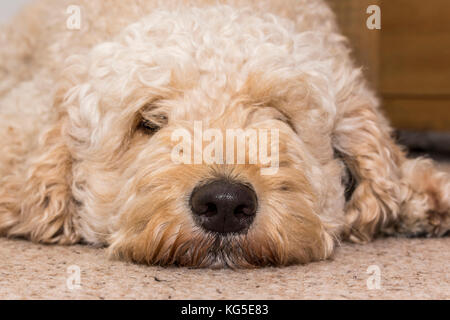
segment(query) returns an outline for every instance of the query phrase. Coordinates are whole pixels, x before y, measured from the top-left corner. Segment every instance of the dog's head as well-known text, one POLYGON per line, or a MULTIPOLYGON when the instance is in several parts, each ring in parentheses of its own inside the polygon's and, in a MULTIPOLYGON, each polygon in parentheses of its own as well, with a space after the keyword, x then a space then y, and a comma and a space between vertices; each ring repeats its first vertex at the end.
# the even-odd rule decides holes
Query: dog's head
POLYGON ((76 205, 77 229, 87 241, 108 243, 113 255, 139 262, 193 266, 250 266, 272 264, 281 265, 327 258, 331 253, 343 206, 342 167, 333 157, 331 135, 335 110, 333 93, 328 78, 330 58, 320 44, 322 35, 311 33, 296 34, 290 22, 270 16, 258 16, 247 11, 237 12, 227 7, 206 9, 187 9, 177 12, 160 11, 130 26, 114 41, 96 46, 88 55, 72 57, 65 72, 70 81, 61 104, 67 112, 63 131, 67 138, 67 148, 72 157, 71 190, 76 205))

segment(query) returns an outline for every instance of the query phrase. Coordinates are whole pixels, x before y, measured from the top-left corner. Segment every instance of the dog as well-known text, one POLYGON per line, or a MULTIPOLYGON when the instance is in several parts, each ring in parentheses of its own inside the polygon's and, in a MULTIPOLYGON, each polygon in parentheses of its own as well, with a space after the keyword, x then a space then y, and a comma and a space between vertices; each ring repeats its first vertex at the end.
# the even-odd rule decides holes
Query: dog
MULTIPOLYGON (((38 243, 70 245, 78 242, 106 247, 110 257, 149 265, 239 268, 301 264, 330 258, 341 240, 364 243, 380 235, 437 237, 446 235, 450 229, 450 178, 427 159, 410 159, 392 137, 392 129, 382 113, 376 96, 353 61, 346 38, 341 35, 332 11, 323 0, 229 0, 156 1, 40 0, 24 9, 9 25, 2 27, 0 36, 0 236, 25 238, 38 243), (251 130, 260 133, 272 132, 267 148, 277 152, 276 166, 260 161, 219 161, 220 145, 211 153, 214 161, 174 161, 174 154, 183 159, 206 150, 205 145, 230 129, 251 130), (174 138, 174 132, 191 133, 197 145, 174 138), (196 141, 195 126, 215 133, 196 141), (271 174, 263 174, 262 169, 271 169, 271 174)), ((250 152, 253 145, 248 143, 225 152, 233 160, 239 151, 250 152)))

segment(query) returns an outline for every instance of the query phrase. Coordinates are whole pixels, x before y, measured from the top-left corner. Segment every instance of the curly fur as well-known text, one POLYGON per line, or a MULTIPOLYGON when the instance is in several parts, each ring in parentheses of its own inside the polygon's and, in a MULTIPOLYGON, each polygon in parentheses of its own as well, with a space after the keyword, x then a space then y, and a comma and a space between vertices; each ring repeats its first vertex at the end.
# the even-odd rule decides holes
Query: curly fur
POLYGON ((435 169, 429 160, 407 158, 391 137, 391 129, 378 108, 378 101, 351 60, 345 37, 340 34, 331 11, 322 0, 146 1, 41 0, 26 9, 9 25, 0 29, 0 235, 25 237, 37 242, 67 244, 82 242, 108 246, 111 256, 144 263, 167 265, 244 267, 301 263, 329 258, 340 238, 364 243, 380 233, 391 234, 442 236, 450 229, 450 178, 435 169), (259 172, 260 165, 196 165, 174 164, 170 157, 174 144, 170 134, 179 127, 191 131, 195 120, 202 120, 205 128, 277 128, 280 133, 280 168, 275 176, 262 176, 259 172), (219 236, 206 232, 194 223, 187 200, 195 185, 219 177, 252 184, 260 202, 255 220, 246 234, 219 236), (159 131, 150 137, 138 129, 139 118, 162 117, 168 120, 159 131), (82 8, 81 30, 67 30, 65 8, 74 4, 82 8), (357 183, 351 198, 345 202, 345 186, 341 183, 348 167, 357 183))

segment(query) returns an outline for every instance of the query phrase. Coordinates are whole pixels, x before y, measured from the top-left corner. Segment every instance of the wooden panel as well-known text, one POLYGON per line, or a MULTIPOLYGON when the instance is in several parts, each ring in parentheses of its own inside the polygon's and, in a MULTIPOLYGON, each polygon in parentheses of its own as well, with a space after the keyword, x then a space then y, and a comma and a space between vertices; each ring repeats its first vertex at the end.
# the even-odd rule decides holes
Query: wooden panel
POLYGON ((450 94, 450 0, 434 0, 427 2, 420 0, 384 0, 381 5, 382 13, 382 29, 380 41, 381 48, 380 55, 380 86, 382 94, 433 95, 450 94))
POLYGON ((450 0, 433 0, 429 3, 418 0, 327 0, 335 10, 342 31, 350 40, 357 61, 364 66, 367 75, 373 85, 377 89, 383 101, 383 107, 394 126, 401 129, 443 131, 450 131, 450 0), (382 26, 381 31, 368 30, 366 26, 367 15, 366 10, 370 4, 377 4, 381 6, 382 26))
POLYGON ((403 129, 421 130, 446 131, 450 131, 450 96, 448 99, 442 98, 420 98, 407 99, 390 97, 383 99, 383 106, 386 114, 396 128, 403 129))
POLYGON ((348 37, 353 50, 353 54, 358 66, 363 66, 364 73, 374 88, 378 87, 379 53, 379 36, 381 31, 377 30, 369 30, 366 25, 369 14, 365 13, 370 5, 379 5, 380 0, 327 0, 330 5, 336 13, 339 25, 344 35, 348 37))

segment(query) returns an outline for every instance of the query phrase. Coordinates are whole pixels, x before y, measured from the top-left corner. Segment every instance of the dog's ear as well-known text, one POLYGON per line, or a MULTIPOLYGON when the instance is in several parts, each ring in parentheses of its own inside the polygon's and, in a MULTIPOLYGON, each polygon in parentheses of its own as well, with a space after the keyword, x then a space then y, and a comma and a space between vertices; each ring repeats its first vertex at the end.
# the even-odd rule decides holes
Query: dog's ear
POLYGON ((67 116, 62 113, 57 121, 43 132, 39 138, 38 147, 26 154, 26 159, 20 168, 13 168, 12 172, 2 179, 0 186, 0 234, 13 237, 24 237, 37 242, 66 244, 78 242, 79 238, 74 223, 75 203, 71 193, 72 169, 72 158, 65 140, 65 135, 67 116))
POLYGON ((436 169, 431 161, 422 159, 408 159, 402 148, 396 144, 392 136, 392 131, 387 121, 379 111, 375 100, 369 90, 362 88, 355 94, 342 99, 340 108, 342 112, 334 133, 334 146, 342 155, 357 184, 346 205, 346 216, 348 227, 347 234, 350 240, 357 242, 366 242, 378 233, 393 234, 441 236, 450 230, 450 177, 436 169))
POLYGON ((342 113, 336 127, 334 134, 334 147, 340 154, 355 182, 355 187, 347 202, 346 209, 346 215, 348 227, 347 234, 352 241, 365 242, 371 239, 380 229, 395 220, 399 213, 401 204, 400 188, 401 182, 401 166, 405 159, 404 153, 395 143, 391 137, 391 130, 386 120, 377 108, 376 102, 371 92, 362 86, 359 94, 349 95, 340 101, 339 109, 342 113))

